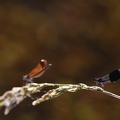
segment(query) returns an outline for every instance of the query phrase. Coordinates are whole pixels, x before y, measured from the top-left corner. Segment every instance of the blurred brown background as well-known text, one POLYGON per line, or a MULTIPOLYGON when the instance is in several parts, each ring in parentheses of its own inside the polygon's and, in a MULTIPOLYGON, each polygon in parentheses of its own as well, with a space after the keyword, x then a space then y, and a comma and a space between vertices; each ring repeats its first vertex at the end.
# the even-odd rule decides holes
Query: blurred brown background
MULTIPOLYGON (((112 71, 112 70, 120 68, 120 1, 116 0, 103 0, 105 1, 97 0, 38 0, 40 1, 26 0, 4 1, 1 0, 0 3, 0 94, 2 95, 5 91, 9 90, 13 87, 23 85, 22 76, 27 73, 37 65, 39 61, 43 58, 47 59, 49 63, 52 63, 53 65, 42 77, 36 80, 36 82, 68 83, 78 83, 82 82, 88 85, 95 85, 94 78, 102 76, 112 71)), ((8 116, 3 115, 3 109, 0 110, 0 120, 70 120, 120 120, 120 100, 98 93, 89 91, 81 91, 74 93, 67 93, 53 100, 44 102, 37 106, 33 107, 31 104, 32 100, 28 99, 23 102, 18 106, 12 110, 8 116)), ((106 85, 105 89, 115 93, 120 94, 120 80, 118 82, 106 85)))

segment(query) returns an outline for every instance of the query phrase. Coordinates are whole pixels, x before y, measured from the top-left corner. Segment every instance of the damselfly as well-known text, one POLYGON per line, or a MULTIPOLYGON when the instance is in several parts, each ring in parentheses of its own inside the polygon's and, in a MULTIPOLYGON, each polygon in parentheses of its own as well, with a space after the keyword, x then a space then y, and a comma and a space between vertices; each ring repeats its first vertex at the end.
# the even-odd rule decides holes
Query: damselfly
POLYGON ((101 84, 103 87, 104 85, 104 84, 108 82, 112 82, 116 81, 120 79, 120 69, 118 69, 111 72, 111 73, 104 76, 103 77, 95 78, 95 82, 101 84))
POLYGON ((33 82, 33 79, 36 78, 41 77, 47 69, 51 67, 53 65, 51 64, 47 64, 47 60, 43 59, 42 59, 38 65, 29 73, 28 74, 23 76, 23 80, 27 81, 28 82, 33 82))

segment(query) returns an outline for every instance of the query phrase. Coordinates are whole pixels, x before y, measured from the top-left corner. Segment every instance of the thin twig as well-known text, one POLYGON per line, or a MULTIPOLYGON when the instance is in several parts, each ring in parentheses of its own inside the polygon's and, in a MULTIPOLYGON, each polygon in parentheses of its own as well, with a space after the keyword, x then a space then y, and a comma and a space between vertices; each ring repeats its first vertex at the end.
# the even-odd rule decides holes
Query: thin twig
POLYGON ((76 84, 62 84, 46 83, 39 83, 41 84, 35 83, 31 83, 24 86, 20 87, 13 87, 12 90, 5 92, 0 98, 0 107, 1 107, 5 106, 5 110, 4 114, 7 115, 10 111, 12 109, 20 103, 26 98, 28 97, 32 98, 31 96, 36 93, 41 92, 42 89, 46 87, 54 87, 52 88, 45 93, 39 98, 31 103, 33 104, 31 105, 36 105, 40 104, 40 103, 45 101, 48 100, 55 98, 59 96, 65 92, 75 92, 79 90, 87 90, 96 91, 110 96, 114 97, 118 99, 120 99, 120 96, 115 94, 108 91, 106 91, 102 88, 97 86, 87 86, 87 85, 82 83, 76 84), (54 88, 55 87, 57 88, 54 88))

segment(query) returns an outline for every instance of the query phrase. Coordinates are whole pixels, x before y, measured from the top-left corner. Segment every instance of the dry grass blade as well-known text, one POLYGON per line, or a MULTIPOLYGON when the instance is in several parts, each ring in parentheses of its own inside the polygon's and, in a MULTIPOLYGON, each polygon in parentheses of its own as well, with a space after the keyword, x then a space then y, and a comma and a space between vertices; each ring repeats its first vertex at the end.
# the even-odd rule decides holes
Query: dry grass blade
POLYGON ((31 83, 24 86, 20 87, 13 87, 13 89, 4 93, 0 98, 0 107, 1 107, 5 106, 5 110, 4 114, 6 115, 16 106, 22 102, 25 98, 30 97, 30 99, 32 95, 36 93, 41 92, 42 89, 46 87, 51 87, 49 86, 54 87, 54 86, 57 88, 52 88, 45 93, 39 98, 37 100, 33 101, 32 105, 37 105, 47 100, 53 99, 59 96, 65 92, 75 92, 79 90, 89 90, 98 92, 114 97, 118 99, 120 99, 120 96, 115 94, 108 91, 106 91, 102 88, 97 86, 87 86, 87 85, 82 83, 76 84, 62 84, 46 83, 41 83, 39 84, 35 83, 31 83))

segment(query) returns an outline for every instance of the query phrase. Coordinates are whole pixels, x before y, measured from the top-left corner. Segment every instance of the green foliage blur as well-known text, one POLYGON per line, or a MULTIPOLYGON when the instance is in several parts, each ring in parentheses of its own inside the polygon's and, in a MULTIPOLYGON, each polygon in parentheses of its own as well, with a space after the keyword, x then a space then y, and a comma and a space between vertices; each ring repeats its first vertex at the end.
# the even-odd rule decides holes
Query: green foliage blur
MULTIPOLYGON (((102 0, 42 0, 38 1, 28 0, 15 0, 11 1, 0 1, 0 95, 16 86, 23 86, 22 76, 26 74, 36 66, 40 61, 43 58, 47 59, 48 63, 52 63, 54 65, 40 78, 36 79, 36 82, 68 83, 84 83, 88 85, 96 85, 93 78, 102 76, 116 69, 120 68, 120 1, 116 0, 113 1, 109 0, 100 1, 102 0)), ((0 120, 70 120, 120 120, 120 114, 119 116, 120 106, 120 101, 116 99, 102 94, 89 91, 80 91, 76 93, 67 93, 53 100, 44 102, 37 106, 33 107, 31 104, 32 100, 28 99, 15 108, 6 116, 3 115, 4 108, 0 110, 0 120)), ((114 93, 120 94, 120 81, 105 85, 105 89, 114 93)))

